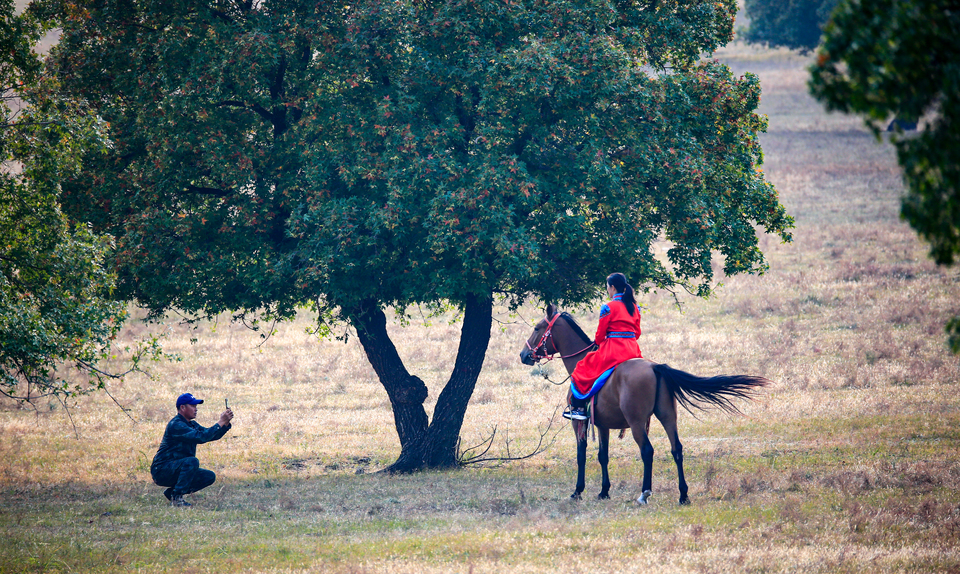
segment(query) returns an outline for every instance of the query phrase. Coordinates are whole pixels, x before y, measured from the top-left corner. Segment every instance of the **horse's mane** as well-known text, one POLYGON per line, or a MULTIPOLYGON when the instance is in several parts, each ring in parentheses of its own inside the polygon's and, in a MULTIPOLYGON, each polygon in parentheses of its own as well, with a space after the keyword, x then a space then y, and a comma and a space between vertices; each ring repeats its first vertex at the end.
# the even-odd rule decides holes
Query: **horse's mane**
POLYGON ((582 339, 584 343, 593 344, 594 342, 592 338, 587 335, 577 323, 573 317, 569 313, 565 312, 561 312, 560 315, 567 323, 578 336, 582 339))

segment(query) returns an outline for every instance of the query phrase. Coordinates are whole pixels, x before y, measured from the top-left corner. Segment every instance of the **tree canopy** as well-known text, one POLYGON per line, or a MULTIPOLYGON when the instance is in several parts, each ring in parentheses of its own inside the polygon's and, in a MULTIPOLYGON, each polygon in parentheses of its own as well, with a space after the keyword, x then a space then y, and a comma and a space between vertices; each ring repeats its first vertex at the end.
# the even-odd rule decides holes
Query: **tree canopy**
POLYGON ((774 47, 784 47, 806 53, 813 51, 819 44, 823 28, 838 0, 745 0, 745 11, 750 19, 750 24, 744 35, 745 41, 774 47))
MULTIPOLYGON (((0 1, 0 193, 0 393, 27 402, 50 396, 61 398, 103 388, 105 379, 118 375, 101 370, 100 362, 112 354, 111 342, 126 317, 126 305, 112 298, 115 276, 104 263, 113 243, 109 236, 97 234, 85 224, 71 224, 59 208, 59 182, 78 171, 82 153, 102 146, 103 126, 96 116, 75 101, 59 97, 55 81, 42 74, 42 63, 33 46, 53 25, 36 6, 19 13, 11 0, 0 1), (68 374, 68 367, 79 371, 80 378, 68 374)), ((133 369, 148 348, 158 349, 151 343, 134 358, 133 369)))
POLYGON ((116 236, 121 292, 160 312, 173 307, 198 314, 264 312, 285 318, 307 302, 325 319, 352 323, 392 403, 403 450, 396 469, 451 465, 460 424, 487 347, 494 296, 519 304, 530 297, 573 304, 592 300, 609 271, 623 271, 637 285, 710 293, 714 276, 712 257, 719 252, 725 274, 760 273, 767 267, 757 241, 757 227, 789 241, 792 222, 761 172, 759 81, 753 74, 735 79, 726 66, 699 57, 731 40, 736 1, 556 1, 543 0, 350 2, 262 1, 116 1, 67 4, 63 37, 55 55, 58 76, 67 93, 90 103, 110 126, 111 153, 88 160, 83 174, 66 187, 70 214, 116 236), (456 364, 429 424, 422 405, 427 387, 404 369, 384 327, 383 309, 448 305, 462 309, 465 321, 456 364), (665 261, 656 256, 653 244, 664 238, 672 242, 665 261))
MULTIPOLYGON (((908 189, 901 204, 901 215, 930 245, 930 256, 940 265, 952 266, 960 255, 960 7, 948 0, 880 0, 876 1, 842 0, 825 32, 824 42, 811 69, 810 90, 828 109, 861 115, 877 136, 891 116, 903 118, 929 118, 925 129, 914 135, 907 135, 900 131, 891 134, 908 189)), ((960 317, 949 322, 952 350, 960 353, 960 317)))

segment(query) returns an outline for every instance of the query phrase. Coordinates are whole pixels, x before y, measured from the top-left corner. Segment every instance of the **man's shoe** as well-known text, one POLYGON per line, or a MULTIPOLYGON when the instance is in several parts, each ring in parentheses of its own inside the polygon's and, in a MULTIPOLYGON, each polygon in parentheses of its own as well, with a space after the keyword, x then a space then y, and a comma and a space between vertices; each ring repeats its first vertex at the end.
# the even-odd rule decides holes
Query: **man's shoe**
POLYGON ((191 507, 192 505, 184 500, 182 495, 174 494, 171 497, 171 505, 175 507, 191 507))
POLYGON ((173 492, 173 488, 171 487, 172 488, 167 488, 163 493, 165 497, 167 500, 172 502, 173 492))
POLYGON ((578 408, 570 408, 570 410, 563 413, 563 416, 568 419, 575 420, 588 420, 589 416, 585 407, 578 408))

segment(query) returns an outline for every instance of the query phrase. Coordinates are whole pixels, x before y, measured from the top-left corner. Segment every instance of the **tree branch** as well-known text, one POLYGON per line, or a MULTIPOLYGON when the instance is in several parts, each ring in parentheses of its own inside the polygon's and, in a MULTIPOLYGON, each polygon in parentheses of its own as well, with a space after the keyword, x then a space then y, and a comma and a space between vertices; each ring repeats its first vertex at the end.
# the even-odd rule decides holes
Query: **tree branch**
POLYGON ((560 410, 560 406, 557 406, 546 428, 540 431, 538 443, 531 452, 517 456, 510 456, 510 443, 509 438, 506 443, 507 456, 482 458, 491 449, 497 430, 495 426, 490 436, 474 447, 458 452, 457 459, 459 465, 464 466, 489 462, 493 462, 498 465, 508 462, 531 458, 545 451, 555 443, 557 437, 563 428, 558 429, 551 437, 547 438, 557 418, 557 414, 560 410), (466 454, 483 447, 487 447, 477 456, 470 458, 466 458, 466 454))
POLYGON ((186 191, 202 195, 210 195, 216 197, 227 197, 233 194, 234 190, 231 189, 225 190, 218 188, 188 185, 185 189, 186 191))

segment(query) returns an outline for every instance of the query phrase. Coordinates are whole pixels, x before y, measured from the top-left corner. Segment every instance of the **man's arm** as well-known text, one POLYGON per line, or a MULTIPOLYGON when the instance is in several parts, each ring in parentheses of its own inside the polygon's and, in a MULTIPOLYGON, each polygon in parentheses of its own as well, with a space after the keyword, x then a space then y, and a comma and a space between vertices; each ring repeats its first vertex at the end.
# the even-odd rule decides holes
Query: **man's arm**
POLYGON ((216 432, 210 440, 218 440, 223 437, 230 428, 232 428, 232 420, 234 415, 231 409, 227 408, 221 415, 216 427, 215 425, 216 432))
POLYGON ((229 428, 229 421, 232 417, 232 412, 231 415, 227 420, 227 426, 220 424, 207 428, 198 425, 194 426, 181 419, 177 421, 168 428, 169 437, 174 441, 184 443, 201 444, 221 438, 229 428))
POLYGON ((220 416, 218 423, 221 427, 228 428, 232 426, 231 422, 234 417, 234 414, 230 408, 227 408, 220 416))

